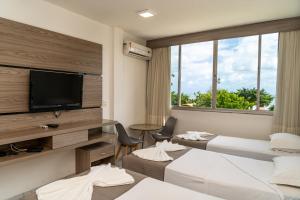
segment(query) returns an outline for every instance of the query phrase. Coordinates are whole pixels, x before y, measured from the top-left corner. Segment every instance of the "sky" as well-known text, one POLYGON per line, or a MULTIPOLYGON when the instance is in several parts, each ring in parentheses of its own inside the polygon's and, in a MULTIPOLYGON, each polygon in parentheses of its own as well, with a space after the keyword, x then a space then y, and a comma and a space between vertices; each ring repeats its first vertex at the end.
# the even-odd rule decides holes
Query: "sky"
MULTIPOLYGON (((230 39, 219 40, 218 45, 218 89, 226 89, 233 92, 244 87, 247 88, 256 88, 257 83, 258 63, 258 36, 248 36, 250 37, 245 37, 230 39)), ((182 92, 191 96, 191 98, 196 91, 205 92, 211 90, 212 84, 213 52, 213 42, 206 42, 182 45, 182 59, 181 88, 182 92)), ((277 54, 278 38, 278 33, 268 34, 262 36, 261 81, 261 89, 263 89, 275 96, 276 86, 277 54)), ((172 91, 177 91, 178 75, 178 45, 171 48, 171 56, 172 73, 174 77, 172 77, 172 91)))

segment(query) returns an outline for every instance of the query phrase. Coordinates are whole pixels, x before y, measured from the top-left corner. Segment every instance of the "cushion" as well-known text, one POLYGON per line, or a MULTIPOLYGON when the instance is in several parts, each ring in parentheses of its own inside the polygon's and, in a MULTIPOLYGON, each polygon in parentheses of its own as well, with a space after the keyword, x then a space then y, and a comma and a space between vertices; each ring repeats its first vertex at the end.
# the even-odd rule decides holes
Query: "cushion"
POLYGON ((300 172, 299 168, 300 164, 300 156, 281 156, 273 158, 274 164, 274 170, 273 175, 271 179, 271 183, 278 184, 288 185, 293 186, 300 187, 300 172))
POLYGON ((300 152, 300 136, 295 135, 287 133, 275 133, 270 136, 271 140, 270 145, 271 143, 271 148, 275 150, 279 150, 289 152, 300 152))

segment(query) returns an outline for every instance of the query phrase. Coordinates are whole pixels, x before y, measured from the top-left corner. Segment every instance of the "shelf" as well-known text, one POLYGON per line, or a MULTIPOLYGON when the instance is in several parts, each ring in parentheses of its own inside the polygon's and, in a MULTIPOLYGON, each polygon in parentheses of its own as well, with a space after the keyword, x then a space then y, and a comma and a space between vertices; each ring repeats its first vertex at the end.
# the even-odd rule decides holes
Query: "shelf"
POLYGON ((104 126, 114 125, 117 121, 103 119, 102 121, 84 121, 73 123, 68 123, 62 124, 57 128, 51 128, 45 129, 38 127, 28 129, 12 131, 0 133, 0 145, 2 145, 31 140, 41 138, 48 137, 56 135, 68 133, 77 131, 90 129, 103 127, 104 126))
POLYGON ((100 142, 98 143, 97 143, 86 146, 79 148, 76 149, 76 174, 81 173, 90 169, 90 167, 94 164, 98 165, 98 164, 107 162, 107 160, 110 164, 115 162, 114 156, 115 152, 115 149, 114 144, 105 142, 100 142))
MULTIPOLYGON (((75 149, 81 147, 88 145, 89 145, 100 142, 112 142, 116 139, 116 135, 112 133, 105 133, 99 134, 101 133, 97 134, 93 134, 91 137, 90 136, 88 141, 79 143, 74 145, 67 146, 62 148, 55 149, 51 149, 46 147, 42 152, 36 153, 29 153, 23 152, 25 153, 19 153, 18 155, 14 155, 2 157, 0 157, 0 167, 12 164, 13 163, 30 159, 38 157, 47 155, 52 153, 59 152, 67 150, 75 149)), ((109 120, 104 124, 107 125, 111 125, 109 124, 114 122, 109 120)), ((99 123, 98 126, 96 127, 99 127, 99 123)))

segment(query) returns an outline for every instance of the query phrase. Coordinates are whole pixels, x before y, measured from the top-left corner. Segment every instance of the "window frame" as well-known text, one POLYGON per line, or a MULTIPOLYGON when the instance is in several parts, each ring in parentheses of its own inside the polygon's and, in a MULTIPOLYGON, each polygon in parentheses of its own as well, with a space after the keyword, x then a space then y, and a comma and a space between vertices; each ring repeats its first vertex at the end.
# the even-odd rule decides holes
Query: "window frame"
MULTIPOLYGON (((260 98, 261 66, 262 44, 262 34, 258 34, 258 49, 257 68, 256 93, 257 100, 256 101, 256 109, 254 110, 228 109, 230 108, 216 108, 217 100, 217 91, 218 69, 218 46, 219 40, 209 40, 213 42, 213 54, 212 87, 212 93, 211 106, 210 108, 196 107, 181 106, 181 76, 182 68, 181 49, 182 45, 175 45, 178 46, 178 82, 177 93, 178 105, 171 105, 172 110, 184 110, 199 111, 210 112, 233 113, 245 114, 264 115, 273 115, 273 111, 265 110, 260 110, 260 98)), ((209 42, 207 41, 201 41, 204 42, 209 42)), ((241 36, 244 37, 246 36, 241 36)), ((238 37, 233 37, 236 38, 238 37)))

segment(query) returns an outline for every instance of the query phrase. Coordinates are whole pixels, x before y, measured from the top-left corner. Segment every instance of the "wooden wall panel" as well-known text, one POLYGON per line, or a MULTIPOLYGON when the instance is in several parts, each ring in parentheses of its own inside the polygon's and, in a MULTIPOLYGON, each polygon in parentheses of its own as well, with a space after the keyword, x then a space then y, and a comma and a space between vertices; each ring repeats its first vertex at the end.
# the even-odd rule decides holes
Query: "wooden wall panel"
POLYGON ((86 108, 89 107, 101 107, 102 97, 102 80, 101 76, 91 75, 85 75, 83 81, 83 98, 82 107, 86 108))
POLYGON ((0 113, 8 113, 21 112, 25 112, 29 111, 29 70, 25 69, 9 68, 0 66, 0 113))
POLYGON ((79 72, 95 74, 101 74, 102 64, 102 45, 68 36, 58 33, 20 23, 2 18, 0 18, 0 64, 4 65, 28 67, 29 68, 48 69, 64 71, 79 72))
POLYGON ((61 115, 56 119, 53 113, 54 112, 32 113, 20 114, 10 115, 6 115, 0 116, 0 134, 8 131, 19 130, 37 127, 44 124, 53 123, 63 124, 64 123, 74 123, 82 121, 101 120, 102 118, 102 110, 99 108, 92 108, 90 109, 85 109, 75 110, 63 111, 61 115))
MULTIPOLYGON (((24 69, 0 66, 0 114, 7 113, 29 112, 29 69, 24 69)), ((102 97, 102 79, 100 75, 84 75, 83 84, 83 92, 82 107, 85 108, 97 107, 101 107, 102 97)))
POLYGON ((0 18, 0 115, 0 136, 9 133, 25 134, 24 129, 31 133, 31 128, 50 123, 56 123, 60 124, 71 123, 75 124, 79 122, 86 121, 102 120, 101 97, 102 99, 102 80, 101 76, 102 70, 102 45, 46 30, 0 18), (83 92, 83 105, 84 109, 65 111, 57 118, 54 116, 53 112, 29 113, 29 73, 30 69, 53 70, 71 72, 80 72, 84 73, 83 92))

